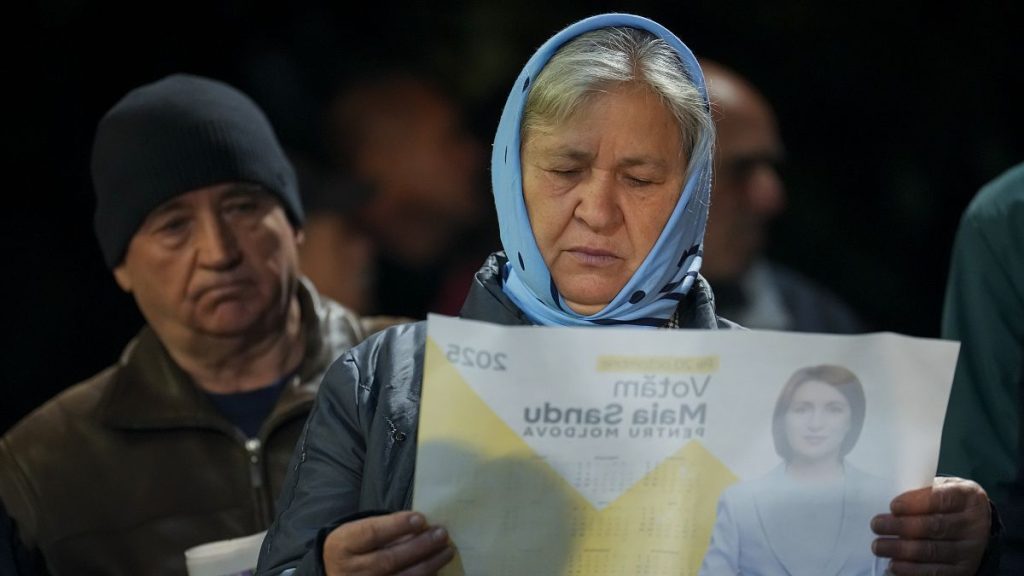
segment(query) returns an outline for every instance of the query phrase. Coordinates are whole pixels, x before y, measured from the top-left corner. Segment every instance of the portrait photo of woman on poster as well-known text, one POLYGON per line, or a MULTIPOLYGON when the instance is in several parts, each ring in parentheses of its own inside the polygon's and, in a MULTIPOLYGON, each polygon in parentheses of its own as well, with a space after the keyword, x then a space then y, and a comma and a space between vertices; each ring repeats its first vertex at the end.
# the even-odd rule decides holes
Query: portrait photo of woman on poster
POLYGON ((793 576, 806 575, 854 576, 884 573, 885 562, 871 553, 872 532, 868 526, 873 515, 886 511, 894 491, 889 490, 884 480, 857 469, 845 459, 856 444, 864 424, 867 403, 861 381, 848 369, 834 364, 800 368, 786 382, 775 405, 772 424, 774 447, 782 462, 764 476, 737 483, 724 491, 719 500, 711 541, 702 566, 700 576, 789 574, 793 576))

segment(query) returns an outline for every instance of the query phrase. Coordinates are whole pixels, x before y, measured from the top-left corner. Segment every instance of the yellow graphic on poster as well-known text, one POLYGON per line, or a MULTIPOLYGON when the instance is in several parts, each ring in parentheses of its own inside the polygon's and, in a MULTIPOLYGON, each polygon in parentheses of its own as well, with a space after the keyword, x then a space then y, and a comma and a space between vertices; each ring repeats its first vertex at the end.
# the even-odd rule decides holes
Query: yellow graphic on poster
MULTIPOLYGON (((515 328, 430 316, 425 359, 413 507, 448 529, 459 555, 441 574, 486 576, 564 575, 569 576, 766 574, 819 560, 823 567, 844 566, 854 570, 871 566, 869 518, 899 491, 926 483, 934 473, 942 418, 957 349, 945 343, 887 335, 843 338, 766 333, 515 328), (802 451, 824 453, 831 441, 819 418, 810 424, 780 407, 792 388, 799 402, 817 402, 809 393, 834 391, 793 381, 801 366, 826 367, 810 377, 829 380, 829 368, 841 364, 838 374, 862 374, 870 402, 850 407, 850 418, 861 420, 857 447, 839 456, 846 473, 837 484, 805 485, 787 477, 790 465, 781 455, 802 451), (770 525, 775 526, 766 543, 779 557, 743 559, 736 551, 742 540, 770 525), (789 554, 779 532, 815 541, 849 542, 854 553, 834 544, 820 555, 789 554), (716 509, 738 506, 730 518, 717 518, 716 509), (908 409, 902 395, 915 395, 918 407, 908 409), (843 510, 833 524, 831 510, 843 510), (779 441, 792 445, 780 451, 779 441)), ((832 428, 849 430, 846 420, 832 428)))
MULTIPOLYGON (((420 461, 441 460, 460 464, 447 470, 456 474, 417 475, 417 487, 426 480, 445 489, 428 501, 432 521, 445 521, 459 549, 461 566, 453 566, 448 573, 487 574, 491 575, 532 574, 596 575, 627 574, 661 575, 696 574, 711 533, 715 503, 721 490, 737 479, 697 442, 687 444, 655 467, 607 508, 596 510, 575 488, 550 467, 471 390, 433 342, 428 340, 423 386, 431 388, 421 403, 420 461), (487 544, 475 549, 459 545, 462 525, 474 531, 473 539, 487 544), (507 498, 524 497, 520 504, 509 509, 507 498), (494 532, 490 536, 479 533, 481 527, 494 532), (472 477, 463 476, 471 468, 472 477)), ((601 481, 588 475, 588 465, 580 464, 577 480, 582 484, 601 481)), ((417 495, 418 504, 428 504, 417 495)))

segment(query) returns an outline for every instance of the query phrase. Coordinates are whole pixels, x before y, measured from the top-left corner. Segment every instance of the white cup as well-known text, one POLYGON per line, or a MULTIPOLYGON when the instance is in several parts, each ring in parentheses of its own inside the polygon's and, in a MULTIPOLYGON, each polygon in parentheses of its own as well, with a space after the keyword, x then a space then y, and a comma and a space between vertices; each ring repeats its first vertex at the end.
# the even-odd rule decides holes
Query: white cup
POLYGON ((244 537, 208 543, 189 548, 185 553, 187 571, 189 576, 250 576, 254 574, 259 555, 260 548, 267 531, 244 537))

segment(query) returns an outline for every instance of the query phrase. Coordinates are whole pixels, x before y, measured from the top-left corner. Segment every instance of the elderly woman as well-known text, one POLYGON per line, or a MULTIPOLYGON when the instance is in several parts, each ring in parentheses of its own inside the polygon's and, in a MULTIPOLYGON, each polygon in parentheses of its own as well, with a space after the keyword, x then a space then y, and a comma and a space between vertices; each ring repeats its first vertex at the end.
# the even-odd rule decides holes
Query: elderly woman
MULTIPOLYGON (((497 131, 492 154, 492 178, 504 252, 493 255, 476 276, 461 316, 495 323, 567 326, 618 326, 717 329, 735 326, 716 317, 710 288, 698 274, 710 186, 713 131, 703 77, 694 56, 672 33, 648 19, 611 13, 583 20, 554 35, 530 60, 512 88, 497 131)), ((326 376, 279 501, 281 512, 263 544, 259 574, 265 574, 433 574, 455 555, 444 528, 433 526, 419 513, 410 512, 426 326, 422 323, 387 330, 340 358, 326 376)), ((978 485, 960 480, 902 497, 891 514, 875 520, 879 532, 902 537, 877 543, 875 552, 902 560, 892 566, 954 567, 964 574, 973 573, 985 547, 990 521, 987 499, 978 485)))
POLYGON ((775 449, 784 462, 766 476, 732 486, 721 495, 711 542, 699 575, 708 576, 743 574, 752 576, 772 574, 858 576, 884 573, 884 563, 871 553, 870 515, 888 506, 886 483, 846 463, 845 456, 854 448, 863 426, 867 404, 859 378, 842 366, 824 365, 799 369, 789 378, 776 403, 772 427, 775 449))

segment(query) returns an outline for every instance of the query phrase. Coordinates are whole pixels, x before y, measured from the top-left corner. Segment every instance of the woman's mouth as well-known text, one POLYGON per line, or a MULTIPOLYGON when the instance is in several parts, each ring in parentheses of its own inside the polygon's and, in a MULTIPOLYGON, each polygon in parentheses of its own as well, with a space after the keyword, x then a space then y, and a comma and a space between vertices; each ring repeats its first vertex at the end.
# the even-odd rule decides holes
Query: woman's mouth
POLYGON ((566 251, 579 263, 585 266, 593 266, 597 267, 611 265, 621 259, 611 252, 606 250, 583 247, 575 247, 566 251))

